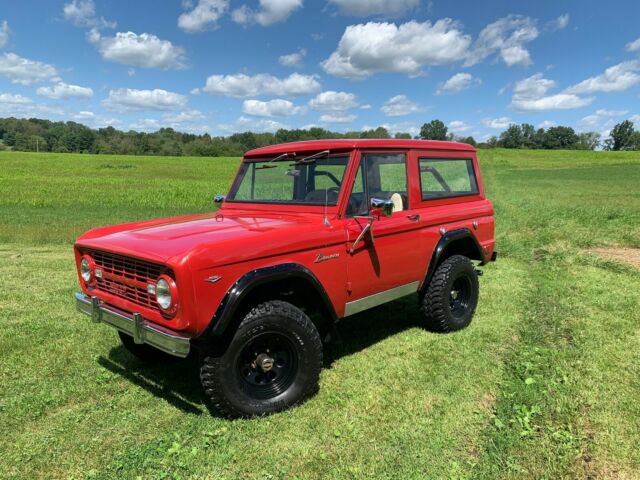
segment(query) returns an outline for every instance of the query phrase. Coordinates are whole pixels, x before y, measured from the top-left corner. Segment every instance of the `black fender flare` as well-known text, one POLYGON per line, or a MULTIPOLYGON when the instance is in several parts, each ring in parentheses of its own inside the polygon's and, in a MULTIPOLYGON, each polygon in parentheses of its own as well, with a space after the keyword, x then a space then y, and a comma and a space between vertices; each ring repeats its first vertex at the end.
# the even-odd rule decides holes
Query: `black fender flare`
POLYGON ((237 280, 227 292, 218 306, 208 326, 200 336, 193 340, 195 344, 204 347, 212 342, 225 336, 233 322, 235 314, 242 303, 256 288, 274 281, 289 279, 302 279, 308 281, 315 289, 333 322, 337 321, 338 317, 326 291, 321 283, 309 269, 302 265, 294 263, 284 263, 249 271, 237 280))
POLYGON ((482 249, 475 235, 467 228, 462 228, 460 229, 452 230, 442 235, 435 248, 432 255, 422 288, 423 290, 427 287, 446 248, 452 243, 459 240, 468 238, 472 240, 476 253, 482 264, 486 262, 482 249))

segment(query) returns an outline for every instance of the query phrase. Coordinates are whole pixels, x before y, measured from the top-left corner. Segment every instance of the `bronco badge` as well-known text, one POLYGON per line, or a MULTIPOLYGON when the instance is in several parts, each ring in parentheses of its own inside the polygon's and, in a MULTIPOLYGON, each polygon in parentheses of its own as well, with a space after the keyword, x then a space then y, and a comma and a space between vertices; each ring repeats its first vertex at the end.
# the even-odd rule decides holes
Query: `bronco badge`
POLYGON ((338 253, 336 253, 328 255, 323 255, 322 253, 318 253, 314 262, 314 263, 318 263, 338 258, 341 255, 338 253))

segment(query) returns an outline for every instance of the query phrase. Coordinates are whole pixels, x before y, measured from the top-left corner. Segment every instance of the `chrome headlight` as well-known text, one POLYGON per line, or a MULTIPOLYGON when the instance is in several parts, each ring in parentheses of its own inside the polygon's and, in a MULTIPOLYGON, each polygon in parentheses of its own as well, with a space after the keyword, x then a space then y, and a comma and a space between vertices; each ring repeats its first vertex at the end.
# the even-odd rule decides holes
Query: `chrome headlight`
POLYGON ((82 278, 87 285, 92 281, 93 277, 93 272, 94 268, 92 259, 86 255, 81 258, 80 269, 82 278))
POLYGON ((156 301, 161 310, 169 314, 173 314, 177 309, 177 302, 178 298, 177 291, 177 287, 174 280, 170 277, 166 275, 162 275, 156 283, 155 288, 156 301))

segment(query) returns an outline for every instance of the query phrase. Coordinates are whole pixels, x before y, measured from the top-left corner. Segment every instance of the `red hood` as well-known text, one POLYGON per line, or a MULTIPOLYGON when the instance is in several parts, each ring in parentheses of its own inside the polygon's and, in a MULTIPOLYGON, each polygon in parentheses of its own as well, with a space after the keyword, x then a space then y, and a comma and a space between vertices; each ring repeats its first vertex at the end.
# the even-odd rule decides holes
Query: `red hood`
POLYGON ((259 212, 222 210, 217 213, 157 220, 94 229, 81 236, 75 244, 79 247, 98 249, 163 263, 167 263, 171 258, 175 262, 192 255, 203 255, 210 258, 209 266, 225 264, 243 260, 286 253, 342 241, 345 234, 333 228, 324 226, 322 216, 315 214, 274 214, 259 212))

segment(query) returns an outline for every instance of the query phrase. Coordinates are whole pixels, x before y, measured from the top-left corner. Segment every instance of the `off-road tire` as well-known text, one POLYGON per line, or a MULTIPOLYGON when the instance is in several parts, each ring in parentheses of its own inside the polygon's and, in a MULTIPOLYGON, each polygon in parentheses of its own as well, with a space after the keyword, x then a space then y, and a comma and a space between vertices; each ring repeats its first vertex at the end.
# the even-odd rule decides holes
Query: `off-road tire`
POLYGON ((170 355, 147 344, 136 344, 131 336, 118 330, 118 334, 123 347, 140 360, 147 362, 161 362, 170 360, 174 358, 170 355))
POLYGON ((284 301, 270 301, 256 306, 244 317, 226 350, 221 354, 202 353, 201 358, 200 376, 203 389, 211 407, 223 417, 232 418, 262 416, 281 411, 299 403, 313 395, 318 389, 319 376, 323 362, 322 342, 316 327, 306 314, 296 307, 284 301), (259 362, 248 363, 247 358, 258 352, 258 358, 269 343, 269 338, 276 344, 271 350, 273 369, 265 372, 254 366, 259 362), (275 375, 270 380, 266 375, 275 375))
POLYGON ((470 259, 461 255, 453 255, 441 263, 436 270, 421 300, 421 308, 426 324, 426 328, 432 331, 447 333, 466 328, 471 322, 478 303, 479 289, 478 275, 470 259), (456 302, 460 294, 453 286, 466 285, 464 307, 456 302), (454 291, 458 293, 454 297, 454 291))

